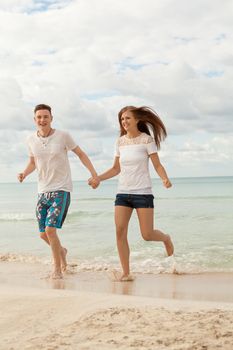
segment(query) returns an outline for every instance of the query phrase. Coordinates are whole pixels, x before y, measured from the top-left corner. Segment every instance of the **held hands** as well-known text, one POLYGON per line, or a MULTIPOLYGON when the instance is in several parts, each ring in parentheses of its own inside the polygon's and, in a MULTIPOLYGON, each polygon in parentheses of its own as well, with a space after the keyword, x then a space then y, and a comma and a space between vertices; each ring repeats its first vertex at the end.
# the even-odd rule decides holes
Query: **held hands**
POLYGON ((162 180, 163 182, 164 187, 168 188, 172 187, 172 184, 168 178, 166 178, 162 180))
POLYGON ((23 182, 23 181, 25 178, 26 177, 24 173, 20 173, 16 175, 18 176, 17 177, 19 181, 19 182, 23 182))
POLYGON ((96 177, 92 177, 88 179, 88 185, 92 187, 94 189, 95 189, 99 186, 100 182, 99 178, 97 177, 99 176, 94 176, 96 177))

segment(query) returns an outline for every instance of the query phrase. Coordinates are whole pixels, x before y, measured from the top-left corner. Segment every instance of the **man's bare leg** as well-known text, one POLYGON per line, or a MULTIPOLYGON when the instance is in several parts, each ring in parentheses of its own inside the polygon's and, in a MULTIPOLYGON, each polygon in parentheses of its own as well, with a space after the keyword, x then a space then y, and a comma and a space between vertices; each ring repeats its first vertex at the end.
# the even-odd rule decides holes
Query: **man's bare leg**
POLYGON ((62 278, 61 261, 61 249, 62 249, 59 238, 58 237, 56 232, 56 228, 52 227, 46 227, 46 230, 45 230, 52 252, 54 263, 54 271, 51 278, 58 279, 62 278))
POLYGON ((63 247, 61 247, 61 253, 60 251, 61 261, 61 266, 62 272, 65 272, 67 267, 67 262, 66 257, 67 253, 67 249, 63 247))
MULTIPOLYGON (((60 256, 61 260, 61 268, 63 272, 65 272, 67 267, 67 262, 66 258, 67 254, 67 249, 65 247, 61 246, 60 256)), ((40 236, 49 246, 50 244, 50 243, 48 238, 46 232, 42 232, 41 231, 40 236)))

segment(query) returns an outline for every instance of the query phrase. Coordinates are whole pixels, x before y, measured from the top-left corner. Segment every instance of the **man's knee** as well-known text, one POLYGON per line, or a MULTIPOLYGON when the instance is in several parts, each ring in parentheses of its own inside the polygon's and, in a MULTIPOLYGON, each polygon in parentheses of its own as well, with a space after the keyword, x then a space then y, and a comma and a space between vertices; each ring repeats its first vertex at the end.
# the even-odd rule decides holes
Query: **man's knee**
POLYGON ((51 235, 55 233, 56 233, 56 229, 57 228, 53 227, 46 226, 46 230, 45 230, 47 235, 51 235))
POLYGON ((40 238, 44 240, 48 237, 47 236, 45 232, 40 232, 40 238))

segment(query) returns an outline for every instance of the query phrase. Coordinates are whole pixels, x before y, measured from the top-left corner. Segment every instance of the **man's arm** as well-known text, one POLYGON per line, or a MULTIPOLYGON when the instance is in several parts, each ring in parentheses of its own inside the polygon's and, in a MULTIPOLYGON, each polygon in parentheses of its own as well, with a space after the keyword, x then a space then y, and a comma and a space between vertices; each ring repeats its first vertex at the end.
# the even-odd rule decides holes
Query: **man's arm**
POLYGON ((72 150, 79 158, 84 166, 88 169, 92 176, 92 177, 97 178, 97 173, 89 158, 85 152, 78 146, 76 148, 72 150))
POLYGON ((34 157, 29 157, 29 161, 24 171, 23 172, 18 174, 17 177, 19 181, 19 182, 23 182, 24 179, 36 169, 36 167, 34 157))

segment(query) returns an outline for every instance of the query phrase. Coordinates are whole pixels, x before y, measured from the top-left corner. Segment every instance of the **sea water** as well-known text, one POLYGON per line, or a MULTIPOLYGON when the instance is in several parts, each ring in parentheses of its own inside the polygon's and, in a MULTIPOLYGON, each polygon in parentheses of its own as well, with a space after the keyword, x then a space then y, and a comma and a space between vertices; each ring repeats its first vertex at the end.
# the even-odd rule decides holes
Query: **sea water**
MULTIPOLYGON (((129 227, 128 237, 131 253, 130 258, 132 271, 147 273, 163 273, 170 272, 175 260, 176 267, 180 273, 196 273, 206 271, 233 271, 233 177, 205 177, 201 178, 178 178, 172 179, 173 186, 169 189, 164 188, 159 179, 153 179, 153 190, 155 198, 154 221, 155 227, 171 235, 175 248, 174 260, 167 258, 162 242, 145 242, 141 236, 136 213, 133 213, 129 227)), ((58 231, 63 246, 67 247, 69 254, 69 261, 75 262, 80 270, 106 270, 119 267, 119 261, 116 246, 114 220, 114 200, 117 189, 117 180, 109 180, 104 182, 95 190, 89 187, 85 181, 74 182, 74 189, 71 196, 72 200, 68 215, 62 229, 58 231)), ((0 260, 10 260, 45 263, 50 261, 50 251, 44 240, 40 240, 35 215, 35 209, 37 198, 37 185, 26 181, 22 183, 0 183, 0 260)))

